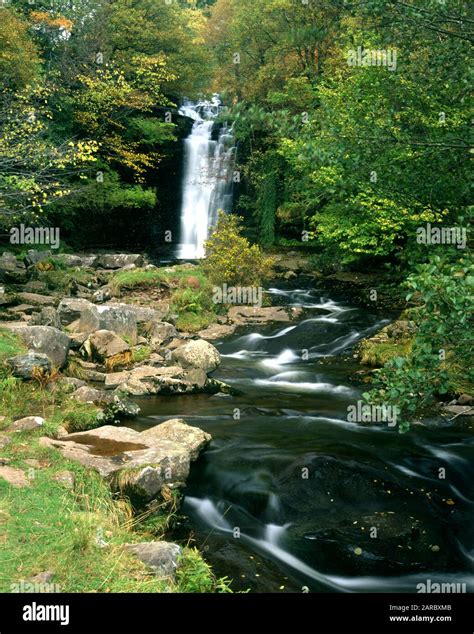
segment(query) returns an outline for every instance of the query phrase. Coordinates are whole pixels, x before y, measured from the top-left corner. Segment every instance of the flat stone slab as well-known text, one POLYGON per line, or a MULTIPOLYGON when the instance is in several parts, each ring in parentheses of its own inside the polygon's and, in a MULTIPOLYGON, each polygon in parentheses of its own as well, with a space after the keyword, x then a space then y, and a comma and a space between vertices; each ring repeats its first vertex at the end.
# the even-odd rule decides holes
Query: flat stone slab
POLYGON ((17 468, 6 466, 0 466, 0 478, 4 479, 11 485, 19 488, 24 487, 30 486, 30 481, 22 470, 17 468))
POLYGON ((210 441, 211 437, 200 429, 175 420, 158 426, 162 430, 153 434, 153 428, 141 433, 128 428, 109 425, 88 431, 69 434, 59 440, 46 437, 40 438, 40 445, 57 448, 65 458, 79 463, 96 471, 103 477, 111 482, 114 488, 135 492, 150 500, 157 496, 164 486, 175 488, 183 486, 189 474, 191 459, 195 459, 204 446, 210 441), (121 480, 121 472, 126 472, 127 476, 121 480))
POLYGON ((53 306, 57 304, 58 300, 54 297, 39 294, 35 293, 23 292, 17 293, 17 297, 27 304, 39 305, 44 306, 53 306))
POLYGON ((236 325, 257 325, 275 322, 280 322, 285 323, 290 321, 290 317, 285 309, 278 307, 262 307, 240 306, 234 306, 229 309, 228 315, 229 319, 236 325))

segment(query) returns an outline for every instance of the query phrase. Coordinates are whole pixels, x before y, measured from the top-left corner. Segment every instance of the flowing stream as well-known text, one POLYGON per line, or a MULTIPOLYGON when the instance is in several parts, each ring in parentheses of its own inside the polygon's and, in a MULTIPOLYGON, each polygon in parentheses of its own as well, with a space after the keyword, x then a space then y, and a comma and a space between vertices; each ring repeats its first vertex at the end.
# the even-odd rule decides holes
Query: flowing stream
POLYGON ((358 307, 316 288, 288 289, 269 289, 275 301, 305 308, 300 321, 241 333, 217 344, 223 361, 215 375, 241 391, 240 396, 208 395, 156 398, 142 402, 142 416, 135 425, 142 429, 177 415, 211 433, 214 441, 192 467, 183 510, 187 518, 183 535, 193 531, 197 545, 202 548, 217 574, 232 577, 234 590, 271 591, 398 591, 416 592, 416 584, 428 582, 465 583, 471 592, 474 537, 472 525, 474 467, 472 459, 473 435, 470 426, 414 426, 408 434, 401 435, 386 425, 365 425, 347 421, 347 406, 355 404, 367 387, 351 383, 349 377, 357 367, 350 348, 360 339, 380 329, 391 318, 358 307))
POLYGON ((216 94, 212 100, 197 103, 187 102, 180 108, 180 114, 194 120, 192 131, 185 141, 184 164, 183 196, 181 212, 181 234, 177 252, 177 259, 199 259, 204 257, 204 244, 208 237, 210 229, 216 224, 218 211, 231 212, 232 196, 234 139, 231 131, 227 125, 216 126, 215 120, 222 110, 221 102, 216 94))

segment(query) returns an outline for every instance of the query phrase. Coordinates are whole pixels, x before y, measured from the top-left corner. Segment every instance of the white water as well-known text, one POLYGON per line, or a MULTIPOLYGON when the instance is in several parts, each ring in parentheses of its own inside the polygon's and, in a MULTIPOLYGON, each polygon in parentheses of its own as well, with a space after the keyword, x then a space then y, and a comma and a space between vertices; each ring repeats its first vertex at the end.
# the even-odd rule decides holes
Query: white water
POLYGON ((188 102, 180 109, 180 113, 194 120, 192 130, 185 142, 185 166, 183 182, 183 195, 181 211, 181 227, 180 242, 177 252, 177 259, 199 259, 205 256, 205 242, 209 236, 209 232, 216 224, 219 209, 230 213, 232 202, 232 194, 234 141, 231 129, 226 125, 220 127, 218 141, 212 139, 215 119, 223 109, 216 94, 211 101, 200 102, 196 104, 188 102))

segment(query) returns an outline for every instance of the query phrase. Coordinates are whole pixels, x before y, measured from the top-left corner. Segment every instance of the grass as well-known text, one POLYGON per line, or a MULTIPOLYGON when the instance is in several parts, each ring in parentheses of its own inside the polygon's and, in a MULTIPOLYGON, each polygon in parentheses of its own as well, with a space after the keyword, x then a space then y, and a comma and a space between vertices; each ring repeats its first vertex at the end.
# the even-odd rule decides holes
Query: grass
POLYGON ((171 270, 163 268, 148 270, 139 268, 129 271, 121 271, 115 274, 110 282, 113 292, 118 293, 125 291, 144 289, 151 287, 168 286, 177 286, 190 278, 196 278, 199 282, 200 286, 204 287, 207 283, 206 279, 201 269, 198 267, 191 269, 177 266, 171 270))
POLYGON ((410 353, 412 344, 411 340, 396 343, 388 342, 379 342, 368 340, 366 340, 361 342, 359 349, 361 363, 372 367, 379 368, 386 364, 389 360, 400 356, 405 357, 410 353))
POLYGON ((23 469, 30 479, 30 486, 16 489, 0 477, 0 592, 10 592, 12 584, 16 584, 46 570, 54 571, 53 583, 58 584, 60 592, 207 592, 224 591, 227 586, 224 581, 215 579, 209 567, 195 549, 184 548, 179 573, 175 583, 152 575, 141 562, 123 549, 125 543, 153 540, 153 536, 145 532, 136 532, 131 508, 127 501, 115 499, 107 484, 94 472, 64 459, 56 450, 39 446, 36 434, 14 434, 11 444, 3 450, 3 455, 9 459, 9 466, 23 469), (54 479, 54 475, 66 470, 74 473, 75 483, 72 491, 54 479), (33 469, 26 461, 33 459, 41 464, 33 469))
POLYGON ((179 316, 176 322, 176 326, 177 330, 184 332, 194 333, 204 329, 215 322, 216 316, 212 313, 204 313, 198 314, 191 312, 178 314, 179 316))
POLYGON ((151 355, 152 351, 151 347, 145 345, 141 345, 132 349, 132 356, 131 358, 133 363, 140 363, 148 359, 151 355))
MULTIPOLYGON (((0 365, 3 365, 3 363, 7 358, 26 352, 26 348, 18 337, 9 331, 4 329, 0 329, 0 365)), ((1 370, 0 375, 1 377, 1 370)))
POLYGON ((212 302, 212 287, 200 267, 189 268, 177 266, 171 270, 164 268, 150 270, 140 269, 129 271, 122 271, 115 274, 110 282, 113 293, 119 295, 143 291, 155 288, 162 291, 170 302, 170 312, 178 315, 176 326, 178 330, 193 333, 205 328, 215 321, 221 307, 212 302))
POLYGON ((81 403, 71 400, 67 390, 58 384, 51 384, 43 389, 33 381, 27 382, 10 376, 0 380, 0 410, 6 418, 3 424, 5 427, 13 421, 28 416, 40 416, 46 419, 45 428, 48 434, 54 436, 59 426, 64 426, 68 432, 87 430, 98 426, 99 422, 98 416, 101 410, 93 405, 81 403))
POLYGON ((90 284, 95 284, 98 278, 97 273, 92 269, 84 267, 77 268, 65 267, 59 263, 53 261, 51 270, 37 271, 37 279, 45 283, 50 291, 59 291, 65 293, 69 292, 73 285, 78 284, 86 287, 90 284))

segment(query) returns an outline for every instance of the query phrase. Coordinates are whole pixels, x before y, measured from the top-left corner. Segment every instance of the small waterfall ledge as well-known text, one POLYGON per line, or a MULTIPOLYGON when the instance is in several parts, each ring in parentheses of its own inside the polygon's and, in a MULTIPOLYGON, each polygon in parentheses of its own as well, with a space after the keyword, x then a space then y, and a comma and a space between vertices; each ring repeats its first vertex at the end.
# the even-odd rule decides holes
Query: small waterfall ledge
POLYGON ((217 141, 213 139, 213 132, 216 125, 215 120, 224 108, 217 94, 209 101, 202 101, 195 103, 188 101, 180 108, 180 114, 195 120, 190 135, 185 139, 183 193, 180 221, 181 225, 180 240, 176 255, 178 259, 191 260, 204 258, 205 254, 204 246, 210 231, 217 221, 218 211, 230 212, 232 207, 233 165, 235 150, 234 139, 231 128, 225 123, 220 127, 217 141))

